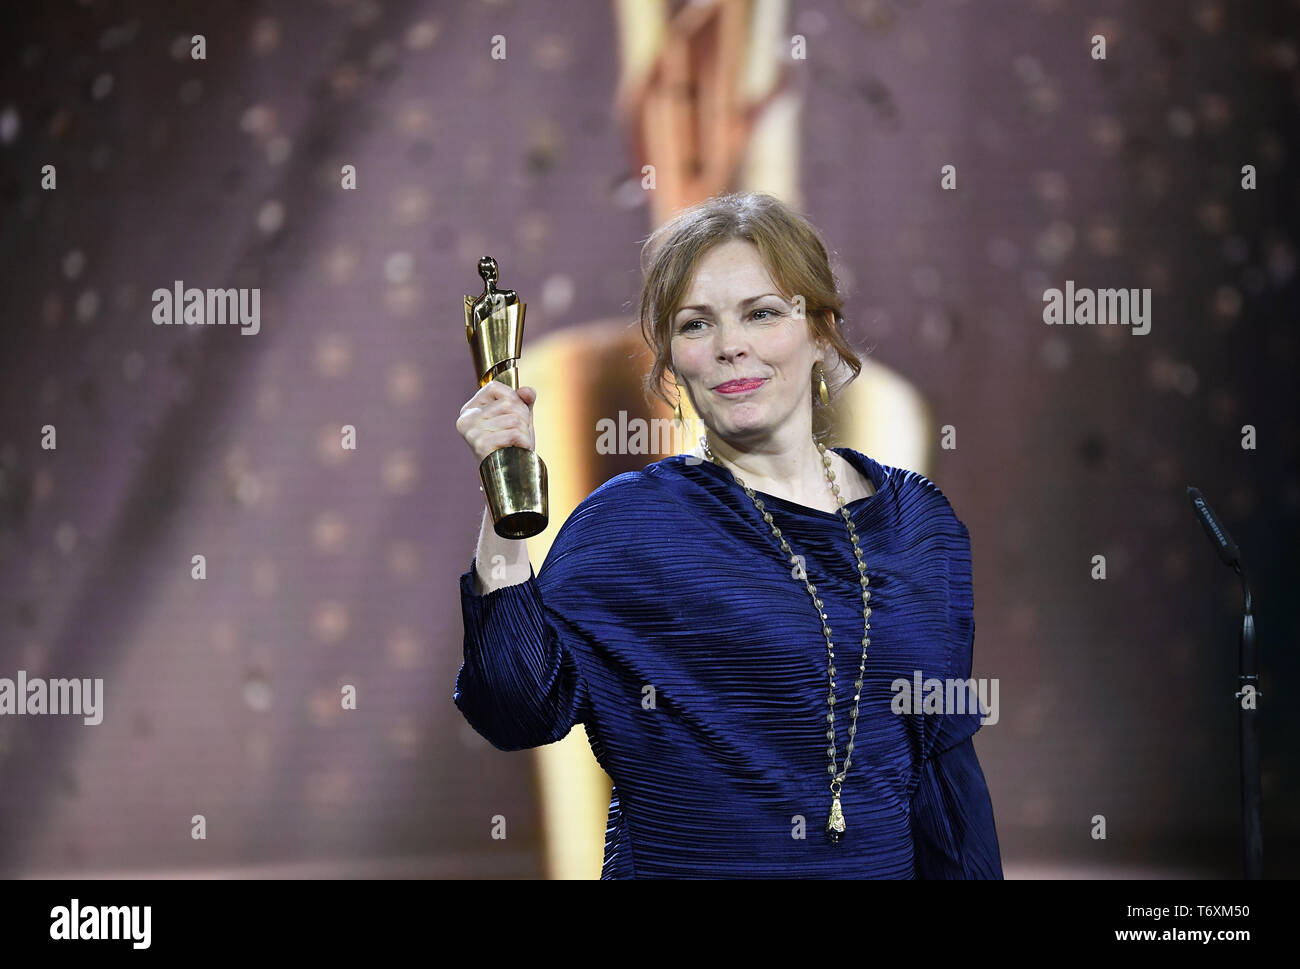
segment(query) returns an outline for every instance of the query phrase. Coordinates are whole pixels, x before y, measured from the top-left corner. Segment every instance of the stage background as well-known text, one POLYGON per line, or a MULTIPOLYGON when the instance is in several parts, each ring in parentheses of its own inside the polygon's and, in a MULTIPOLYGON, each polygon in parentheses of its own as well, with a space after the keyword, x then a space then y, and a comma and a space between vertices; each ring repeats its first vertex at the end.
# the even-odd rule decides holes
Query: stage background
MULTIPOLYGON (((105 720, 0 716, 0 875, 322 875, 541 876, 545 870, 532 754, 497 752, 467 726, 450 699, 463 641, 456 579, 469 565, 482 509, 474 462, 453 424, 474 388, 460 305, 486 252, 528 303, 527 342, 592 319, 633 318, 651 207, 612 96, 620 66, 614 8, 601 2, 64 3, 7 6, 0 34, 0 201, 4 283, 0 356, 0 676, 104 677, 105 720), (153 325, 151 292, 185 286, 261 288, 261 331, 153 325), (340 709, 341 685, 358 686, 358 710, 340 709), (357 190, 340 189, 340 167, 356 165, 357 190), (356 451, 339 447, 344 424, 357 427, 356 451), (206 555, 207 579, 191 579, 192 555, 206 555), (508 838, 490 837, 495 814, 508 817, 508 838), (41 189, 43 165, 56 166, 57 189, 41 189), (57 427, 57 450, 41 448, 44 425, 57 427), (192 59, 191 35, 205 35, 206 59, 192 59), (195 814, 207 818, 207 839, 190 837, 195 814), (507 58, 491 58, 494 34, 507 38, 507 58)), ((1008 876, 1240 875, 1235 701, 1240 590, 1191 516, 1185 486, 1202 488, 1253 566, 1261 653, 1266 873, 1300 875, 1300 795, 1291 758, 1300 729, 1297 678, 1296 136, 1300 81, 1297 2, 818 1, 790 5, 785 33, 805 37, 807 57, 789 65, 802 91, 800 205, 835 249, 851 337, 920 390, 933 416, 931 475, 972 533, 977 631, 974 676, 1000 678, 1001 721, 977 734, 1008 876), (1152 331, 1044 325, 1042 293, 1071 279, 1080 287, 1150 287, 1152 331), (957 166, 957 191, 939 188, 945 164, 957 166), (938 449, 942 426, 956 427, 957 448, 938 449), (1090 57, 1094 34, 1107 37, 1106 60, 1090 57), (1092 579, 1092 556, 1106 556, 1107 579, 1092 579), (1242 165, 1257 169, 1257 189, 1242 189, 1242 165), (1100 813, 1109 837, 1089 836, 1100 813)))

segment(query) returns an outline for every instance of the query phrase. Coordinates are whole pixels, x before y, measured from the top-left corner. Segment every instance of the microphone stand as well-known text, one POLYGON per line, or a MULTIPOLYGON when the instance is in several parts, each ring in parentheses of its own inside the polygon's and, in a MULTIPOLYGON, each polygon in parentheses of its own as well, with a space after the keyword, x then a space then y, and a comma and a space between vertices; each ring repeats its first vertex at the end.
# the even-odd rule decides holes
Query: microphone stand
POLYGON ((1244 613, 1239 645, 1239 688, 1235 696, 1239 706, 1239 741, 1244 848, 1244 878, 1249 881, 1262 879, 1262 804, 1261 773, 1256 726, 1256 702, 1261 695, 1258 690, 1256 633, 1251 592, 1243 569, 1239 566, 1235 570, 1241 579, 1244 596, 1244 613), (1244 695, 1250 697, 1249 704, 1243 700, 1244 695))
POLYGON ((1260 765, 1256 724, 1257 702, 1261 695, 1258 688, 1256 631, 1253 610, 1253 600, 1239 548, 1219 522, 1213 511, 1197 489, 1189 486, 1187 492, 1194 510, 1222 561, 1234 570, 1241 580, 1244 597, 1244 613, 1239 645, 1239 690, 1234 694, 1238 705, 1239 727, 1239 750, 1243 827, 1243 866, 1245 880, 1262 879, 1262 798, 1260 765))

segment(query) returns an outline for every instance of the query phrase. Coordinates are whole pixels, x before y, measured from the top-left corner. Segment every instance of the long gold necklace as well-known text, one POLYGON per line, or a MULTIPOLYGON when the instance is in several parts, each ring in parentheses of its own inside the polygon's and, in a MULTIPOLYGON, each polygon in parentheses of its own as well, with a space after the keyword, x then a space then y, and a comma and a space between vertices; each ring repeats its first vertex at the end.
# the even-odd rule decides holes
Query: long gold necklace
POLYGON ((716 458, 709 447, 706 436, 701 435, 700 442, 708 460, 726 469, 747 494, 771 529, 794 568, 792 575, 803 581, 820 617, 828 651, 828 677, 829 683, 827 729, 830 783, 832 798, 826 831, 831 843, 838 843, 845 833, 846 824, 840 801, 842 787, 851 759, 868 648, 870 644, 869 634, 870 600, 869 579, 853 521, 835 480, 831 457, 822 443, 814 441, 822 457, 826 475, 846 525, 856 558, 862 592, 864 626, 863 649, 855 690, 848 742, 843 767, 837 770, 834 721, 835 685, 834 646, 823 603, 797 557, 757 495, 739 477, 716 458))

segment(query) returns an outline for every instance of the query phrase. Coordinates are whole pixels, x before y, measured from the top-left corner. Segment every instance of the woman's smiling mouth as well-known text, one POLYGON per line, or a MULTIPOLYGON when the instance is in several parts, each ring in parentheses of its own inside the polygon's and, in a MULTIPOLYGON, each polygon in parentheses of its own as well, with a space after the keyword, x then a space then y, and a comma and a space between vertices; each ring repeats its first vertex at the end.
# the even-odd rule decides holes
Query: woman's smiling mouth
POLYGON ((767 378, 751 378, 728 381, 713 388, 716 392, 726 394, 741 394, 756 389, 764 384, 767 378))

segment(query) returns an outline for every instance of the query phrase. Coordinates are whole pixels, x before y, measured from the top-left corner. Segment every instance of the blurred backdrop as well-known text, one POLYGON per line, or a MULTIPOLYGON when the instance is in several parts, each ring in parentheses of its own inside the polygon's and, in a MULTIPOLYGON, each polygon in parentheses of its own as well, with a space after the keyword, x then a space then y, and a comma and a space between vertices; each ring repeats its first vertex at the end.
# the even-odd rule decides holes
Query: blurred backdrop
POLYGON ((771 190, 807 214, 833 248, 851 339, 871 352, 840 442, 934 479, 972 534, 976 607, 975 676, 1000 679, 1000 719, 976 735, 1009 877, 1240 876, 1235 684, 1241 591, 1192 517, 1184 489, 1199 486, 1239 543, 1252 570, 1259 630, 1266 875, 1300 875, 1300 792, 1295 773, 1297 457, 1296 356, 1300 3, 1215 0, 812 0, 705 3, 314 0, 239 3, 58 1, 0 13, 0 238, 5 284, 0 335, 0 676, 103 678, 103 723, 68 716, 0 715, 0 875, 583 877, 598 875, 605 794, 578 731, 552 751, 499 753, 467 726, 450 699, 464 644, 456 577, 470 566, 482 508, 475 463, 453 424, 477 386, 464 336, 462 298, 482 292, 475 265, 487 253, 528 306, 521 373, 538 389, 539 446, 565 510, 602 481, 660 455, 597 455, 594 420, 649 407, 639 391, 639 244, 679 207, 731 188, 771 190), (1151 290, 1151 328, 1046 326, 1042 294, 1066 286, 1151 290), (155 289, 257 289, 259 327, 156 325, 155 289))

